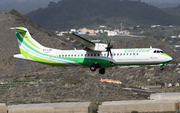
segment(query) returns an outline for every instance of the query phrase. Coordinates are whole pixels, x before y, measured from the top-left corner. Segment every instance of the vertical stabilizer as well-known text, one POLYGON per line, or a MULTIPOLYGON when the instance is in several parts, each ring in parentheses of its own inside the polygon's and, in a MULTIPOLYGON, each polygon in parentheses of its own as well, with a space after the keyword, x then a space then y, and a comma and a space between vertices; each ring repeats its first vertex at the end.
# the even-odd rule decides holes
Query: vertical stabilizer
POLYGON ((21 54, 23 55, 24 54, 30 54, 30 51, 41 51, 43 47, 44 49, 45 47, 40 44, 32 38, 28 30, 26 29, 28 28, 20 27, 15 27, 13 28, 9 28, 14 30, 15 30, 15 31, 17 38, 21 54))

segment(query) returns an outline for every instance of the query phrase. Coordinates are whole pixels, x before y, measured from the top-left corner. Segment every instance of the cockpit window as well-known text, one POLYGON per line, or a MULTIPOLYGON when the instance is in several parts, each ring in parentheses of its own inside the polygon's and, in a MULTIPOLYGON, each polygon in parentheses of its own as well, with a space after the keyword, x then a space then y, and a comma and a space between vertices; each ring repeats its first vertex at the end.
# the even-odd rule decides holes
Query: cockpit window
POLYGON ((165 53, 161 50, 154 50, 154 53, 165 53))
POLYGON ((161 51, 159 52, 163 53, 165 52, 161 51))

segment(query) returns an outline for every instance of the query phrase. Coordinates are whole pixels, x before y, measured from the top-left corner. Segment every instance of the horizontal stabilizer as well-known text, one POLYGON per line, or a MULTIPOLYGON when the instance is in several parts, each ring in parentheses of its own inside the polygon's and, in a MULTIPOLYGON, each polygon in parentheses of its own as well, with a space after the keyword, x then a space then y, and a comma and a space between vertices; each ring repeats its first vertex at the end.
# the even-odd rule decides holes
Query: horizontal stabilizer
POLYGON ((25 31, 23 27, 12 27, 9 29, 15 30, 17 32, 21 33, 22 32, 26 32, 26 29, 25 31))
POLYGON ((33 60, 34 61, 33 59, 26 57, 28 58, 25 57, 21 54, 15 54, 14 57, 17 58, 29 60, 33 60))

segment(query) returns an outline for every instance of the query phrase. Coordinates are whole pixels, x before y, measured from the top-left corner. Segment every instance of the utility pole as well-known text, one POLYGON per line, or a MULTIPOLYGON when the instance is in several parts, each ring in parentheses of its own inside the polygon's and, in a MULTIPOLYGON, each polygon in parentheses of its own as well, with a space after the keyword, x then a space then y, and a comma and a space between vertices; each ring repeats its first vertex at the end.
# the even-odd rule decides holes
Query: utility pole
POLYGON ((121 33, 122 31, 122 22, 121 24, 121 33))

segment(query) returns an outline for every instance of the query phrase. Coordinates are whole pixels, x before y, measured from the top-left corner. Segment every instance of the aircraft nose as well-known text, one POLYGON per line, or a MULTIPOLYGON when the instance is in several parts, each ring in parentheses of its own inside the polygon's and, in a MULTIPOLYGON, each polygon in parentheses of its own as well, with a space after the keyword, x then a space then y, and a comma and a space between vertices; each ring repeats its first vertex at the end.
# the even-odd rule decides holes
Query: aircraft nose
POLYGON ((166 57, 167 61, 172 61, 172 57, 168 56, 166 57))

